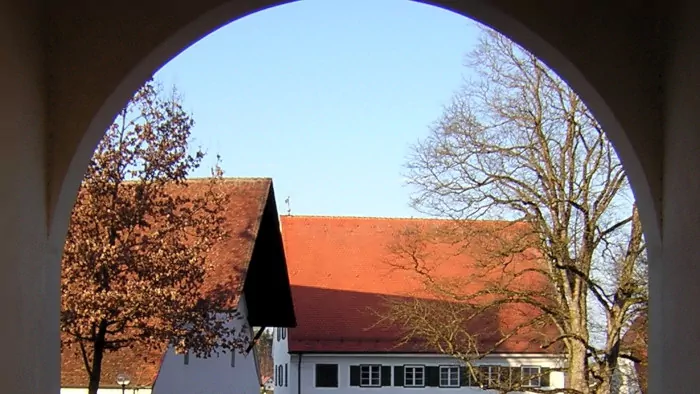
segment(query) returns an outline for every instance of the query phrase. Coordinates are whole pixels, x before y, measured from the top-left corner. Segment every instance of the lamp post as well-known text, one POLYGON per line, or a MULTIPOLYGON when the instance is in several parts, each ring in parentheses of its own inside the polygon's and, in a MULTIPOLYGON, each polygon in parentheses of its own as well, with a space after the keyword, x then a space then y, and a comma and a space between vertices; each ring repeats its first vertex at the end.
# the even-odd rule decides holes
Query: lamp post
POLYGON ((124 394, 126 386, 130 383, 130 379, 128 375, 124 373, 119 373, 117 376, 117 381, 118 385, 120 385, 122 389, 122 394, 124 394))

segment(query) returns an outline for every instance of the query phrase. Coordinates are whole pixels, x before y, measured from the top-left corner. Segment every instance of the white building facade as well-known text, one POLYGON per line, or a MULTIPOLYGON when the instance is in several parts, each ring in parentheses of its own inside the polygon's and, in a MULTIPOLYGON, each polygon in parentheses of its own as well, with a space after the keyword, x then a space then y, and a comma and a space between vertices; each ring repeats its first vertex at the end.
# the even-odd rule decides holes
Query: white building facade
MULTIPOLYGON (((452 357, 437 354, 373 353, 288 353, 287 329, 276 329, 273 345, 273 357, 275 369, 275 394, 326 394, 330 392, 341 394, 361 393, 381 389, 382 394, 408 394, 414 391, 436 393, 444 390, 446 394, 457 392, 461 394, 494 393, 498 391, 482 387, 469 377, 468 368, 452 357)), ((473 365, 481 370, 482 375, 495 379, 508 373, 520 376, 533 376, 529 381, 533 388, 540 390, 564 388, 566 384, 565 373, 560 370, 564 367, 564 358, 558 355, 540 354, 491 354, 473 365)))

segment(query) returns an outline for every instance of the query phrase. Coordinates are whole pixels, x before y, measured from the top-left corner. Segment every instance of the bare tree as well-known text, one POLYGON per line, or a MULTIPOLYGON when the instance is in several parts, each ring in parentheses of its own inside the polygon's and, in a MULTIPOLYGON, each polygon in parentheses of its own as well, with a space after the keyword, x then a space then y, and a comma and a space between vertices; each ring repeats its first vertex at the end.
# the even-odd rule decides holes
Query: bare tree
POLYGON ((242 347, 248 336, 245 330, 238 332, 230 321, 241 317, 220 303, 227 301, 205 296, 202 290, 206 269, 207 253, 213 245, 229 236, 223 225, 222 209, 229 196, 218 188, 222 174, 217 165, 203 193, 188 193, 187 175, 199 166, 204 154, 200 151, 189 152, 188 145, 193 119, 183 111, 178 95, 166 96, 156 84, 149 82, 139 90, 117 117, 98 146, 90 162, 73 209, 62 262, 62 294, 61 313, 62 345, 77 349, 89 378, 89 393, 96 393, 100 384, 103 354, 132 346, 162 348, 164 344, 174 344, 178 351, 188 350, 204 357, 221 348, 228 349, 242 347))
MULTIPOLYGON (((484 29, 478 47, 469 55, 467 64, 477 75, 458 92, 427 138, 416 145, 408 164, 408 181, 417 189, 412 205, 421 212, 452 219, 451 230, 427 236, 428 241, 469 245, 470 250, 477 246, 481 252, 477 265, 484 278, 490 278, 479 291, 466 292, 464 283, 442 283, 425 268, 431 254, 417 252, 416 242, 403 240, 397 255, 404 255, 404 264, 394 263, 425 277, 427 286, 446 301, 469 304, 469 312, 447 309, 465 324, 496 307, 524 307, 537 309, 539 317, 523 320, 524 325, 548 324, 557 328, 557 336, 542 348, 561 345, 566 353, 569 388, 563 392, 584 393, 610 393, 612 377, 621 356, 621 337, 631 321, 647 304, 645 248, 640 221, 623 167, 604 131, 572 89, 535 57, 492 30, 484 29), (533 275, 545 280, 550 286, 532 288, 522 284, 531 283, 533 275), (525 251, 538 250, 529 263, 514 263, 525 251), (502 219, 487 226, 473 226, 477 219, 502 219), (500 280, 494 280, 491 271, 501 271, 500 280)), ((458 335, 438 332, 440 325, 457 329, 459 325, 435 321, 416 318, 419 313, 433 314, 434 320, 443 315, 431 309, 417 310, 416 304, 392 304, 387 319, 404 323, 411 335, 439 343, 441 351, 472 361, 489 351, 469 345, 478 342, 469 331, 458 335)), ((501 334, 506 338, 525 326, 501 334)))

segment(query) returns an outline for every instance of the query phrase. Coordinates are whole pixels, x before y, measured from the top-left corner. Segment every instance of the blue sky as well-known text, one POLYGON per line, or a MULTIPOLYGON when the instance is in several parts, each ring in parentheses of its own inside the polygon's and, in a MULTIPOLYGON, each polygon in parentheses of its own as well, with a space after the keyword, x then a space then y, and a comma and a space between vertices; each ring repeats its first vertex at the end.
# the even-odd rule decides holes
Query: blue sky
MULTIPOLYGON (((434 7, 403 0, 307 0, 266 10, 231 23, 208 36, 175 58, 157 73, 156 78, 168 85, 175 84, 184 95, 186 108, 193 113, 196 123, 193 133, 194 144, 201 146, 212 155, 220 153, 227 176, 262 176, 273 177, 280 213, 286 212, 285 197, 290 197, 292 215, 420 216, 408 206, 410 190, 402 177, 403 167, 412 144, 427 134, 429 126, 439 115, 465 77, 464 56, 473 47, 477 34, 476 24, 460 15, 434 7)), ((194 176, 206 176, 209 168, 204 168, 194 176)))

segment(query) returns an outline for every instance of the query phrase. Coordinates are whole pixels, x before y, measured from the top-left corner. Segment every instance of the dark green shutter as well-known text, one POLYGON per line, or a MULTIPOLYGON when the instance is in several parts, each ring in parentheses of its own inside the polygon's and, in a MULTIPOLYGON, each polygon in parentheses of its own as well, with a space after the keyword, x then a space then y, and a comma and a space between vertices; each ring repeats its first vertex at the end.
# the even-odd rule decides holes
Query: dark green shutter
POLYGON ((483 365, 478 367, 478 378, 476 383, 475 386, 488 386, 490 378, 489 375, 489 366, 487 365, 483 365))
POLYGON ((516 384, 519 385, 527 384, 527 382, 523 382, 522 379, 521 367, 512 367, 511 372, 511 382, 516 384))
POLYGON ((360 384, 360 366, 350 366, 350 386, 359 386, 360 384))
POLYGON ((399 387, 403 386, 404 384, 404 367, 402 366, 395 366, 394 369, 394 386, 399 387))
POLYGON ((316 364, 315 367, 316 372, 315 375, 315 387, 338 387, 338 364, 316 364))
POLYGON ((498 381, 500 385, 507 385, 511 383, 511 367, 504 366, 500 366, 499 368, 498 366, 499 376, 499 381, 498 381))
POLYGON ((391 366, 382 366, 381 369, 381 386, 391 386, 391 366))
POLYGON ((541 368, 541 377, 540 381, 542 387, 549 387, 550 385, 550 368, 541 368))
POLYGON ((439 367, 435 366, 426 366, 425 369, 426 378, 425 381, 426 385, 431 387, 435 387, 439 386, 439 367))
POLYGON ((460 367, 459 372, 460 386, 469 386, 469 381, 470 373, 468 368, 466 367, 460 367))

